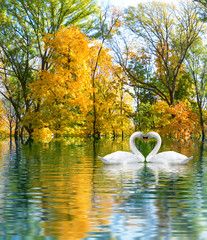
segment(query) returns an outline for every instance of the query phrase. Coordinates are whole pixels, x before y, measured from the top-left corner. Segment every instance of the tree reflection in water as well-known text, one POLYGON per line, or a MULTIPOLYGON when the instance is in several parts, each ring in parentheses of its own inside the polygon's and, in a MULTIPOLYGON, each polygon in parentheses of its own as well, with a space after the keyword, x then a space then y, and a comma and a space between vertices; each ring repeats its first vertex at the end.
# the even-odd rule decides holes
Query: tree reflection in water
POLYGON ((105 155, 111 152, 119 150, 129 151, 128 140, 117 142, 105 140, 94 142, 89 139, 74 139, 55 140, 47 144, 32 142, 28 145, 13 141, 11 145, 9 141, 0 142, 0 183, 1 187, 0 194, 1 198, 0 217, 0 232, 2 236, 46 236, 50 239, 94 239, 98 238, 107 239, 133 239, 137 237, 144 239, 152 237, 171 237, 199 239, 206 234, 207 212, 207 202, 206 198, 207 186, 206 163, 207 153, 203 144, 193 142, 183 145, 179 143, 168 142, 162 147, 162 151, 172 149, 187 155, 194 155, 194 159, 185 166, 174 166, 170 168, 162 165, 144 164, 132 164, 125 166, 105 166, 97 159, 97 155, 105 155))

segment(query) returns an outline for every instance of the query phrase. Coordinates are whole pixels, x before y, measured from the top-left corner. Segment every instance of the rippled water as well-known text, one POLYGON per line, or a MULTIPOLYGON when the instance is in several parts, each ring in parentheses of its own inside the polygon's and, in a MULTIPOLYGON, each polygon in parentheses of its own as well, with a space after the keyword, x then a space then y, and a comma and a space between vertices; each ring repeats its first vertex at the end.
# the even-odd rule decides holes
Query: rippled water
MULTIPOLYGON (((44 239, 48 240, 53 239, 73 240, 80 239, 90 240, 99 239, 119 239, 124 240, 139 239, 143 240, 154 239, 207 239, 207 156, 206 145, 199 142, 191 141, 187 143, 165 142, 161 150, 174 150, 190 156, 194 154, 194 159, 185 166, 164 167, 163 165, 141 164, 122 166, 105 166, 97 159, 98 155, 103 156, 114 151, 121 150, 129 151, 128 140, 115 142, 104 139, 94 144, 91 140, 70 139, 44 144, 36 143, 24 144, 6 141, 0 141, 0 239, 44 239)), ((141 149, 146 155, 153 146, 142 144, 141 149)))

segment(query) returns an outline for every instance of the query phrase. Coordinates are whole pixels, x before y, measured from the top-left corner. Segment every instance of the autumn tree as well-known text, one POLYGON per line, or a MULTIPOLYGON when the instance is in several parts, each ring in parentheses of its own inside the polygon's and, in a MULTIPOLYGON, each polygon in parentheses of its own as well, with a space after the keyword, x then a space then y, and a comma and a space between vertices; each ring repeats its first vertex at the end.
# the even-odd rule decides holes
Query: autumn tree
MULTIPOLYGON (((98 133, 105 135, 114 137, 118 135, 123 137, 124 133, 129 132, 131 125, 130 117, 131 117, 133 110, 131 104, 132 99, 130 98, 129 94, 124 91, 123 83, 116 75, 117 71, 122 71, 121 69, 114 65, 113 60, 109 52, 109 50, 103 47, 99 55, 99 62, 98 71, 96 72, 95 85, 95 90, 93 87, 93 92, 95 91, 96 100, 95 104, 96 108, 96 128, 98 133)), ((96 62, 97 52, 99 51, 101 43, 95 41, 91 48, 92 53, 91 69, 93 70, 96 62), (95 61, 92 60, 95 59, 95 61)), ((91 110, 88 115, 86 123, 88 134, 93 135, 94 129, 94 121, 93 110, 91 110)), ((93 77, 92 79, 92 87, 93 85, 93 77)))
POLYGON ((0 100, 0 138, 3 133, 4 131, 4 110, 2 106, 2 102, 0 100))
POLYGON ((204 109, 206 109, 207 89, 207 55, 206 46, 203 45, 201 41, 199 41, 198 44, 191 48, 190 49, 187 56, 186 63, 187 70, 188 70, 193 80, 196 97, 197 104, 199 112, 200 119, 200 123, 202 130, 202 140, 206 139, 205 138, 205 134, 204 113, 204 109))
MULTIPOLYGON (((21 122, 23 116, 29 112, 34 103, 30 97, 30 91, 29 84, 37 80, 38 76, 37 72, 40 70, 48 70, 51 66, 48 60, 52 57, 51 52, 44 48, 44 44, 42 38, 44 34, 53 34, 63 25, 68 26, 75 24, 85 26, 85 30, 89 29, 92 20, 91 15, 96 13, 96 6, 93 0, 68 1, 68 0, 61 1, 45 0, 47 1, 25 0, 10 0, 1 2, 0 15, 1 22, 0 27, 0 44, 2 55, 1 60, 3 61, 6 72, 5 78, 3 83, 4 89, 1 93, 14 107, 18 121, 17 122, 21 122), (17 101, 16 95, 19 95, 21 101, 17 101)), ((32 126, 26 125, 27 132, 31 135, 33 131, 32 126)), ((35 111, 39 111, 39 103, 36 101, 35 111)))
MULTIPOLYGON (((126 64, 130 63, 130 61, 121 62, 121 64, 126 73, 129 78, 136 79, 140 87, 146 88, 152 92, 153 94, 158 96, 170 105, 174 105, 175 94, 179 81, 179 74, 186 55, 189 49, 194 43, 198 39, 199 35, 202 30, 202 25, 198 18, 196 5, 191 3, 182 4, 178 10, 174 6, 161 3, 152 2, 154 3, 140 4, 136 7, 129 7, 126 11, 125 25, 132 34, 134 39, 138 39, 141 45, 143 44, 147 46, 146 51, 154 57, 152 58, 159 61, 161 73, 161 77, 157 76, 149 82, 139 78, 135 71, 131 71, 133 68, 126 64)), ((127 46, 127 50, 128 52, 131 46, 127 46)))
POLYGON ((40 104, 40 111, 36 112, 35 109, 31 108, 29 114, 24 119, 24 125, 31 124, 34 129, 40 129, 48 126, 52 132, 57 134, 70 132, 72 134, 76 129, 78 132, 78 126, 83 125, 88 109, 92 103, 90 99, 90 94, 92 93, 90 61, 90 51, 89 47, 90 41, 78 28, 72 27, 70 28, 62 28, 54 35, 49 34, 45 35, 44 39, 46 47, 46 50, 50 51, 53 56, 48 63, 52 66, 51 70, 42 70, 39 74, 39 79, 31 84, 32 97, 40 104))
POLYGON ((133 119, 134 114, 134 110, 132 106, 134 99, 131 93, 126 87, 126 76, 123 71, 118 64, 113 67, 114 79, 116 79, 115 84, 116 82, 115 88, 117 92, 116 94, 117 96, 117 105, 118 115, 120 115, 116 118, 117 124, 117 130, 119 127, 119 131, 121 131, 121 136, 123 141, 124 135, 124 134, 129 132, 130 131, 128 130, 132 128, 132 124, 131 122, 133 119))
POLYGON ((200 129, 200 127, 198 123, 199 122, 199 118, 197 113, 191 104, 186 100, 187 101, 177 103, 173 106, 169 106, 166 102, 162 101, 156 103, 153 108, 152 111, 154 115, 155 123, 155 129, 156 129, 162 134, 169 137, 180 139, 188 139, 194 134, 195 136, 200 129))
POLYGON ((24 117, 24 125, 30 124, 35 130, 35 134, 42 132, 45 128, 50 129, 54 134, 87 135, 93 135, 94 117, 93 94, 96 93, 96 128, 99 133, 108 135, 112 133, 117 136, 122 131, 128 130, 131 125, 129 117, 132 110, 130 97, 125 94, 119 80, 115 75, 113 61, 108 49, 103 47, 99 54, 98 69, 96 73, 95 86, 93 82, 93 74, 94 66, 97 62, 97 53, 99 52, 101 43, 95 40, 92 41, 77 28, 73 27, 69 28, 62 28, 54 35, 45 35, 45 41, 46 47, 53 55, 49 63, 53 67, 49 70, 40 71, 38 80, 30 84, 32 93, 30 97, 40 104, 40 110, 36 111, 32 107, 28 114, 24 117))

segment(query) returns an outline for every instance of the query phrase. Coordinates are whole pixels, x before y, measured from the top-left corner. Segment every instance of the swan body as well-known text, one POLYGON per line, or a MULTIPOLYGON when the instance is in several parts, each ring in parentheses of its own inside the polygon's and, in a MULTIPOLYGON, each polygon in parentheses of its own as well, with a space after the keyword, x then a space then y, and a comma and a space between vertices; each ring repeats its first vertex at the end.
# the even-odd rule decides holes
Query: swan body
POLYGON ((167 152, 162 152, 157 154, 149 159, 146 160, 153 163, 154 162, 159 162, 175 164, 185 164, 189 162, 193 157, 194 156, 188 157, 185 156, 185 155, 178 153, 174 151, 165 151, 167 152))
POLYGON ((135 145, 135 140, 138 136, 142 140, 145 135, 141 132, 136 132, 132 134, 129 141, 130 146, 133 153, 122 151, 118 151, 107 155, 103 157, 98 156, 99 159, 105 164, 123 164, 134 163, 143 162, 145 161, 145 157, 139 152, 135 145))
POLYGON ((182 154, 178 153, 174 151, 167 151, 156 154, 160 148, 161 144, 161 138, 159 134, 155 132, 150 132, 146 134, 146 138, 150 139, 151 138, 155 137, 157 140, 157 144, 147 157, 146 160, 147 162, 156 163, 175 164, 185 164, 189 162, 193 157, 194 156, 188 157, 182 154))
POLYGON ((105 156, 103 158, 99 156, 97 157, 105 164, 118 164, 133 163, 137 163, 141 161, 136 157, 136 155, 129 152, 119 151, 112 153, 105 156))

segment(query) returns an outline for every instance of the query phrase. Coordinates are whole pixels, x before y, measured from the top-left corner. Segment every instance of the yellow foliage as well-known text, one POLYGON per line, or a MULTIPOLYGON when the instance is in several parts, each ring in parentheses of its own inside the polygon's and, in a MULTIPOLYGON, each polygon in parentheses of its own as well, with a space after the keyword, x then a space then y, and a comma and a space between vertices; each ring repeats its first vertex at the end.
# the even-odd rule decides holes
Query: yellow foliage
POLYGON ((4 120, 4 112, 1 102, 0 103, 0 135, 1 135, 5 132, 4 125, 5 125, 4 120))
POLYGON ((14 121, 9 122, 10 119, 8 118, 10 118, 9 113, 7 117, 6 111, 2 105, 2 103, 0 100, 0 137, 4 137, 9 134, 11 133, 9 131, 11 126, 13 129, 14 125, 14 121))
MULTIPOLYGON (((99 41, 90 41, 79 29, 74 27, 66 28, 62 27, 55 35, 44 35, 45 49, 50 52, 52 57, 48 62, 52 67, 50 71, 44 70, 39 73, 39 79, 30 85, 33 98, 40 110, 36 113, 35 108, 31 108, 29 114, 25 116, 24 120, 25 124, 31 124, 36 129, 41 129, 46 126, 56 135, 72 135, 85 136, 93 133, 94 111, 94 105, 96 109, 96 125, 99 132, 107 135, 109 131, 118 133, 119 128, 119 132, 130 129, 131 123, 128 116, 133 110, 131 106, 131 100, 128 94, 123 92, 123 85, 114 73, 114 67, 113 60, 108 49, 104 48, 99 41), (96 66, 98 67, 94 77, 93 73, 96 66)), ((116 22, 117 27, 122 23, 116 22)))
POLYGON ((65 134, 65 129, 70 125, 83 124, 84 117, 87 113, 91 103, 90 95, 92 91, 91 84, 91 75, 90 60, 91 58, 89 45, 90 41, 85 35, 81 33, 79 29, 74 27, 68 28, 63 27, 54 35, 44 35, 45 47, 54 56, 50 59, 49 64, 53 65, 52 70, 48 71, 44 70, 39 73, 39 80, 31 84, 31 86, 33 97, 39 101, 41 105, 41 119, 44 123, 48 123, 52 131, 57 134, 64 132, 65 134))
MULTIPOLYGON (((98 132, 104 135, 111 135, 109 134, 117 135, 121 135, 123 130, 126 134, 131 129, 132 124, 128 116, 134 111, 131 104, 132 100, 128 93, 124 92, 123 88, 123 84, 114 72, 114 68, 118 68, 113 64, 112 58, 109 54, 109 50, 104 48, 103 48, 99 57, 98 70, 95 77, 95 90, 96 88, 95 96, 96 118, 96 125, 98 132)), ((86 122, 86 134, 89 135, 93 133, 93 121, 94 119, 93 114, 88 114, 86 122)), ((94 42, 94 44, 92 48, 93 56, 97 56, 97 53, 100 46, 98 42, 94 42)), ((92 59, 91 66, 93 68, 96 59, 92 59)), ((90 110, 93 112, 93 109, 90 110)))
POLYGON ((35 129, 34 130, 33 135, 34 139, 40 142, 42 142, 47 143, 51 141, 52 137, 52 133, 50 129, 46 127, 45 128, 35 129))
POLYGON ((172 114, 170 112, 170 108, 168 104, 164 101, 160 101, 156 103, 153 109, 153 113, 157 116, 156 127, 162 132, 165 130, 163 129, 167 129, 171 122, 172 114))

